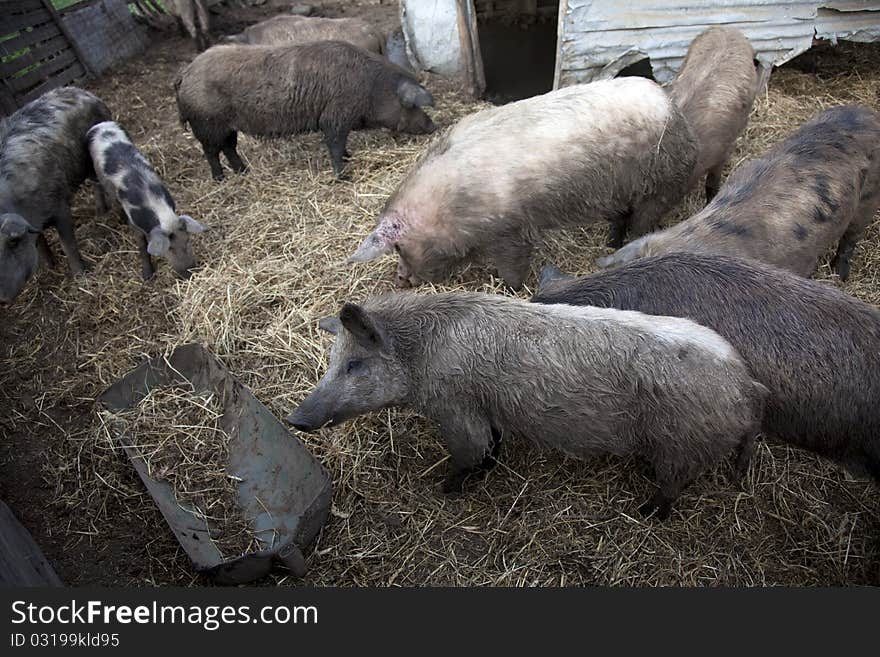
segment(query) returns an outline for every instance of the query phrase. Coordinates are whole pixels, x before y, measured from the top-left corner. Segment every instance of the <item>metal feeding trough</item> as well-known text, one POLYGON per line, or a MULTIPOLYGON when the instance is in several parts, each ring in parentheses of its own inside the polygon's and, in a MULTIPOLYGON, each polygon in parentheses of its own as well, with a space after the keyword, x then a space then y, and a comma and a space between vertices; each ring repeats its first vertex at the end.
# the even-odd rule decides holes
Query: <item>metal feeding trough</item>
POLYGON ((169 357, 158 357, 143 363, 105 391, 97 400, 109 411, 118 412, 138 405, 151 389, 190 382, 197 391, 210 391, 216 394, 225 409, 219 423, 230 436, 227 470, 238 478, 238 506, 255 534, 269 548, 225 561, 212 540, 204 520, 179 504, 169 483, 151 478, 144 462, 133 447, 124 447, 135 468, 197 570, 206 574, 219 584, 240 584, 263 577, 277 564, 282 564, 299 577, 306 571, 302 550, 313 541, 326 520, 330 505, 332 488, 328 474, 299 439, 291 435, 275 416, 214 357, 199 344, 188 344, 175 349, 169 357))

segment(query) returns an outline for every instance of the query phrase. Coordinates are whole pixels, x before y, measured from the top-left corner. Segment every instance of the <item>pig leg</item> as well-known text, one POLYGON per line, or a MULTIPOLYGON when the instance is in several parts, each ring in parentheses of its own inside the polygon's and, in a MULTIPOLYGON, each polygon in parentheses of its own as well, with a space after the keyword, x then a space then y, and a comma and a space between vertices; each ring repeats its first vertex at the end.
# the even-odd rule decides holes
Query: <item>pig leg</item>
POLYGON ((870 224, 878 204, 880 204, 880 195, 876 195, 870 198, 862 200, 851 223, 840 239, 837 251, 831 263, 831 267, 839 276, 842 281, 847 281, 850 271, 850 263, 852 255, 858 242, 862 237, 866 228, 870 224))
POLYGON ((40 233, 36 240, 36 244, 39 257, 43 264, 48 268, 54 267, 55 263, 51 250, 43 233, 40 233))
POLYGON ((452 463, 443 485, 443 493, 461 493, 465 481, 472 477, 484 474, 493 461, 493 442, 500 444, 500 440, 495 441, 491 426, 485 418, 477 416, 454 415, 439 423, 444 442, 450 452, 452 463))
POLYGON ((67 257, 71 272, 75 275, 82 274, 85 270, 85 266, 81 257, 76 240, 73 223, 69 208, 65 208, 55 215, 55 225, 59 235, 62 247, 67 257))
POLYGON ((335 175, 337 179, 343 179, 343 169, 344 167, 343 158, 347 152, 346 146, 349 130, 329 127, 323 127, 322 130, 330 156, 335 175))
POLYGON ((227 159, 232 170, 238 173, 246 172, 247 166, 241 159, 237 151, 237 132, 235 130, 225 138, 221 149, 227 159))
POLYGON ((492 261, 495 265, 499 275, 512 290, 520 290, 528 272, 532 254, 532 245, 519 236, 511 237, 499 236, 498 246, 491 250, 490 255, 492 261))
POLYGON ((155 272, 153 261, 147 249, 148 245, 148 241, 144 232, 138 228, 134 228, 134 230, 138 244, 140 259, 141 259, 142 275, 143 280, 149 280, 154 276, 155 272))
POLYGON ((705 184, 705 191, 707 204, 716 196, 720 187, 723 168, 725 163, 724 162, 710 169, 707 173, 705 184))
POLYGON ((628 226, 632 215, 631 211, 627 211, 619 214, 609 220, 609 235, 606 244, 612 248, 618 249, 623 246, 628 226))
POLYGON ((702 468, 695 464, 688 465, 680 461, 682 457, 660 451, 653 459, 655 478, 658 488, 654 495, 646 502, 639 507, 639 511, 645 518, 653 514, 657 519, 662 521, 667 519, 671 512, 672 505, 684 488, 702 468))
POLYGON ((98 215, 106 214, 110 209, 111 204, 107 194, 102 185, 99 183, 95 185, 94 198, 96 213, 98 215))
POLYGON ((741 485, 747 474, 750 463, 754 454, 756 441, 757 437, 755 433, 750 433, 743 437, 737 449, 735 464, 732 478, 733 482, 741 485))
POLYGON ((219 156, 222 146, 218 146, 212 143, 202 142, 203 152, 211 170, 212 178, 216 181, 221 181, 225 178, 220 161, 219 156))
POLYGON ((663 215, 668 208, 654 201, 646 201, 638 208, 633 210, 629 222, 629 238, 632 240, 656 230, 663 215))

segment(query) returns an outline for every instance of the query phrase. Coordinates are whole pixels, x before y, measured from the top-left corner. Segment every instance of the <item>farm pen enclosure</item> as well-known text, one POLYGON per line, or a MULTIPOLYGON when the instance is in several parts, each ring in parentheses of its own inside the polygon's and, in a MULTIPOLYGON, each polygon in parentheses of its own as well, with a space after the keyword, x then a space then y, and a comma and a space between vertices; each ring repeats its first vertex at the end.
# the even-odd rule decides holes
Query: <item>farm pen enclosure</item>
MULTIPOLYGON (((191 42, 176 36, 160 38, 143 54, 82 85, 102 97, 164 179, 181 209, 210 227, 193 246, 204 267, 188 281, 176 280, 166 265, 158 267, 155 281, 140 281, 134 236, 112 216, 96 216, 88 184, 76 197, 77 236, 91 271, 72 279, 52 233, 49 238, 60 263, 40 272, 13 306, 0 310, 0 495, 36 539, 65 584, 203 585, 122 451, 99 421, 95 399, 105 388, 144 359, 193 341, 205 344, 280 418, 304 398, 324 371, 331 337, 317 329, 318 319, 337 312, 342 302, 392 290, 395 263, 390 257, 365 266, 341 264, 371 229, 385 200, 434 137, 411 137, 378 130, 353 133, 349 181, 336 181, 319 134, 265 142, 243 137, 239 149, 252 168, 219 184, 212 181, 197 141, 180 126, 170 84, 178 69, 195 55, 191 42)), ((832 585, 880 583, 880 503, 875 486, 807 453, 763 439, 742 489, 728 482, 729 463, 710 472, 685 491, 667 523, 641 520, 636 509, 653 485, 638 462, 611 458, 579 462, 517 442, 503 446, 499 466, 458 498, 439 492, 447 458, 434 427, 410 414, 388 410, 301 438, 332 475, 334 496, 329 519, 308 558, 309 571, 302 581, 276 573, 264 583, 334 585, 832 585)), ((731 164, 764 151, 822 108, 852 101, 878 108, 880 49, 875 43, 818 47, 772 74, 767 91, 759 97, 731 164)), ((551 236, 533 266, 551 260, 567 271, 592 272, 595 258, 606 253, 604 225, 551 236)), ((817 277, 873 304, 880 302, 880 225, 875 221, 856 253, 851 279, 842 285, 824 263, 817 277)), ((444 127, 487 104, 468 100, 452 84, 431 75, 426 82, 437 100, 434 119, 444 127)), ((489 272, 471 269, 444 284, 419 290, 475 290, 509 294, 489 272)), ((344 13, 387 24, 396 7, 347 4, 344 13)), ((701 206, 694 193, 665 222, 679 221, 701 206)), ((324 5, 326 15, 342 15, 341 5, 324 5)))

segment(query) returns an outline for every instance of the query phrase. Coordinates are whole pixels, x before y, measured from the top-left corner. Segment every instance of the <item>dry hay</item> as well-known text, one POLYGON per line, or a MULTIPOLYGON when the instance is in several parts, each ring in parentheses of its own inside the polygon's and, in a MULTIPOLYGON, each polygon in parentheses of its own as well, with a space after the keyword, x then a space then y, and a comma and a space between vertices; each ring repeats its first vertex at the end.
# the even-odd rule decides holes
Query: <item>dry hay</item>
MULTIPOLYGON (((251 171, 214 184, 196 141, 178 125, 170 87, 181 43, 172 40, 93 85, 162 174, 181 208, 211 227, 193 246, 206 266, 187 282, 176 281, 162 265, 154 282, 139 282, 133 239, 117 226, 91 220, 91 203, 84 192, 75 209, 84 253, 96 263, 88 275, 72 281, 63 269, 41 274, 11 312, 5 362, 29 374, 31 403, 15 401, 13 414, 48 435, 42 476, 55 487, 50 508, 65 511, 64 546, 112 559, 121 526, 141 528, 152 540, 140 552, 142 568, 113 570, 105 583, 200 584, 168 530, 157 524, 157 514, 125 457, 102 437, 99 425, 74 426, 64 418, 89 410, 96 394, 147 356, 195 339, 206 344, 281 418, 306 396, 323 372, 331 338, 317 329, 319 318, 337 312, 342 302, 392 290, 394 259, 350 267, 341 264, 372 227, 384 201, 431 139, 375 131, 355 133, 351 140, 350 182, 335 181, 319 135, 263 142, 243 137, 239 148, 251 171), (64 365, 52 349, 56 343, 66 345, 64 365), (50 345, 41 335, 57 335, 50 345)), ((331 516, 310 556, 306 585, 835 585, 878 582, 880 519, 876 488, 811 455, 767 441, 762 442, 742 490, 729 484, 726 466, 703 476, 683 494, 667 524, 641 520, 635 508, 651 493, 651 483, 636 462, 611 458, 579 462, 520 443, 503 447, 499 467, 460 498, 439 493, 447 456, 434 426, 404 411, 383 411, 333 429, 300 436, 331 473, 335 488, 331 516)), ((856 100, 876 107, 880 80, 880 47, 843 46, 824 55, 830 62, 813 75, 788 68, 775 72, 732 162, 760 153, 823 107, 856 100)), ((570 271, 589 272, 596 257, 607 252, 603 225, 552 236, 535 261, 530 286, 541 263, 550 260, 570 271)), ((880 301, 877 222, 854 257, 852 276, 843 289, 871 302, 880 301)), ((420 290, 473 290, 506 293, 491 273, 471 268, 445 284, 420 290)), ((437 100, 436 119, 444 125, 479 107, 430 81, 437 100)), ((694 193, 668 221, 680 220, 700 206, 694 193)), ((824 265, 820 277, 837 286, 824 265)), ((279 574, 272 582, 297 583, 279 574)), ((124 545, 142 545, 134 534, 124 545)))
POLYGON ((170 484, 178 504, 189 511, 204 525, 209 537, 225 560, 262 548, 238 505, 238 477, 228 472, 230 435, 220 425, 225 410, 215 393, 182 386, 169 386, 152 388, 137 405, 122 411, 101 411, 99 418, 110 439, 133 448, 146 467, 148 474, 152 479, 170 484))

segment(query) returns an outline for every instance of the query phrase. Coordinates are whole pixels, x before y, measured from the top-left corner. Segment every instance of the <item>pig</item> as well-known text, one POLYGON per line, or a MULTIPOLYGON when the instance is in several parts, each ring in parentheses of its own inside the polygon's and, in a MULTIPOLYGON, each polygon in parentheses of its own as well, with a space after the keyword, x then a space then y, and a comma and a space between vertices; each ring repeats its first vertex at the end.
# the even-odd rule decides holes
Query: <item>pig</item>
POLYGON ((38 241, 43 235, 32 227, 22 216, 12 213, 0 214, 0 307, 10 304, 24 287, 27 281, 37 268, 38 254, 38 241))
POLYGON ((734 148, 736 140, 746 126, 757 90, 757 76, 753 50, 747 38, 735 28, 712 27, 698 35, 691 45, 676 77, 667 88, 668 93, 690 123, 699 143, 699 153, 689 181, 692 189, 705 178, 706 201, 710 201, 718 191, 723 170, 734 148))
POLYGON ((469 263, 493 264, 508 287, 520 289, 528 270, 534 243, 543 230, 571 227, 602 219, 612 221, 611 243, 620 245, 627 228, 636 236, 652 230, 661 217, 684 196, 697 153, 697 143, 688 123, 660 86, 647 79, 629 77, 568 87, 466 116, 431 146, 387 201, 374 231, 363 241, 348 262, 370 261, 394 249, 399 257, 397 283, 399 287, 440 281, 469 263))
POLYGON ((250 26, 240 33, 226 37, 223 42, 256 45, 280 45, 303 44, 321 41, 344 41, 368 51, 383 55, 383 39, 377 30, 364 20, 356 18, 337 18, 309 17, 290 15, 278 15, 250 26))
POLYGON ((177 214, 174 200, 164 184, 149 162, 131 141, 124 129, 117 123, 110 121, 97 124, 87 132, 87 142, 99 183, 107 199, 122 213, 124 218, 132 227, 138 241, 144 281, 152 278, 155 272, 151 256, 166 258, 180 278, 189 278, 196 263, 192 254, 189 235, 204 232, 204 226, 190 216, 177 214))
POLYGON ((188 34, 192 38, 198 52, 202 52, 210 46, 210 14, 207 7, 207 0, 166 0, 165 6, 169 13, 174 16, 182 33, 188 34))
POLYGON ((246 169, 236 150, 238 130, 254 136, 273 137, 312 131, 323 132, 336 176, 341 178, 348 134, 353 129, 379 127, 415 134, 429 134, 437 128, 422 108, 433 105, 433 97, 412 75, 375 54, 340 41, 326 41, 303 45, 277 46, 215 46, 199 56, 181 72, 174 85, 181 122, 189 125, 202 146, 214 180, 224 178, 218 154, 223 151, 234 171, 241 172, 246 169))
POLYGON ((490 467, 501 441, 510 437, 525 438, 580 458, 599 454, 638 455, 653 465, 658 489, 640 512, 665 517, 684 486, 731 451, 739 450, 739 459, 747 463, 766 391, 752 379, 736 351, 715 333, 685 319, 647 317, 640 313, 557 305, 544 307, 499 295, 451 293, 426 296, 409 293, 395 293, 370 299, 362 305, 346 303, 337 317, 323 319, 319 325, 336 335, 327 371, 315 389, 286 420, 306 433, 390 406, 407 406, 437 423, 453 461, 443 489, 458 492, 466 479, 490 467))
POLYGON ((761 263, 720 255, 683 252, 641 259, 620 268, 571 280, 552 267, 545 268, 539 292, 531 301, 543 304, 567 304, 644 312, 652 315, 685 317, 717 332, 732 344, 745 361, 755 379, 769 390, 762 426, 764 432, 784 442, 811 451, 840 464, 857 475, 868 475, 880 484, 880 324, 879 310, 834 288, 761 263))
POLYGON ((617 266, 637 258, 674 251, 712 252, 754 259, 788 270, 805 277, 811 276, 829 247, 838 245, 831 267, 843 281, 847 280, 853 251, 880 204, 880 113, 858 106, 840 106, 820 113, 761 157, 745 162, 733 172, 713 201, 693 217, 667 229, 635 240, 613 254, 599 259, 596 263, 603 268, 617 266))
POLYGON ((384 52, 389 61, 407 70, 414 70, 408 55, 405 37, 402 29, 398 28, 388 33, 385 43, 384 52))
MULTIPOLYGON (((86 145, 86 133, 92 125, 111 118, 106 106, 97 96, 76 87, 64 87, 47 92, 0 122, 0 216, 16 215, 15 225, 19 227, 21 219, 39 234, 52 225, 57 230, 72 273, 81 274, 85 268, 76 241, 70 203, 73 194, 87 178, 94 178, 94 172, 86 145)), ((51 264, 51 258, 44 238, 39 235, 35 238, 12 239, 16 249, 5 248, 0 254, 3 279, 0 284, 4 291, 0 296, 5 303, 10 303, 20 293, 33 271, 27 264, 35 261, 39 250, 51 264)))

